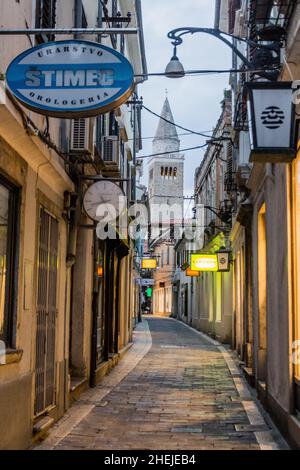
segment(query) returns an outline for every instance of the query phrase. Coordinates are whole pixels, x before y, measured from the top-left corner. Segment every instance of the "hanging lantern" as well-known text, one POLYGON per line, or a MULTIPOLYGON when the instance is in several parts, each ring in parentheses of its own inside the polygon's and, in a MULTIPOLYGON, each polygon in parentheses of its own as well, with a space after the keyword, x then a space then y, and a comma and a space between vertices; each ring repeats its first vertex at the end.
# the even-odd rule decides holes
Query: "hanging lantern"
POLYGON ((250 162, 273 163, 290 162, 295 158, 296 154, 295 123, 295 106, 293 102, 293 91, 291 82, 251 82, 246 84, 249 92, 249 121, 251 144, 250 162))

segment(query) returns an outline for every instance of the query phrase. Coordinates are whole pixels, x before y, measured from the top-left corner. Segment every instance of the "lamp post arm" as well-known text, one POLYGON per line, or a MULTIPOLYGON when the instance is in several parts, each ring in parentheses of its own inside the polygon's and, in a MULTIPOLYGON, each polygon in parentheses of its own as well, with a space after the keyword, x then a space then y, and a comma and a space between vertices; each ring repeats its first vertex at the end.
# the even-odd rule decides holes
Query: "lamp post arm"
POLYGON ((204 206, 204 209, 210 210, 213 213, 224 223, 227 224, 228 222, 220 215, 221 214, 217 212, 217 210, 209 206, 204 206))
MULTIPOLYGON (((254 47, 277 51, 279 44, 273 45, 260 45, 254 41, 236 37, 232 35, 214 28, 187 27, 182 27, 173 30, 168 33, 168 37, 172 42, 172 44, 175 48, 180 45, 183 41, 183 36, 188 34, 203 33, 208 34, 220 40, 230 48, 241 60, 249 69, 253 68, 251 63, 239 50, 231 41, 224 36, 234 39, 242 41, 254 47)), ((267 72, 265 73, 262 72, 258 74, 270 80, 270 76, 267 72)))
POLYGON ((223 42, 234 51, 234 52, 243 62, 245 64, 250 68, 252 67, 248 59, 239 51, 237 47, 233 45, 231 41, 226 38, 222 36, 222 31, 211 28, 186 27, 185 27, 181 27, 183 28, 178 28, 173 30, 168 33, 168 38, 171 39, 173 45, 176 47, 183 42, 182 36, 189 34, 202 33, 208 34, 215 37, 219 39, 223 42))
POLYGON ((218 210, 216 210, 213 208, 209 206, 204 206, 204 210, 205 209, 209 210, 213 213, 221 220, 222 220, 220 216, 217 211, 218 210))

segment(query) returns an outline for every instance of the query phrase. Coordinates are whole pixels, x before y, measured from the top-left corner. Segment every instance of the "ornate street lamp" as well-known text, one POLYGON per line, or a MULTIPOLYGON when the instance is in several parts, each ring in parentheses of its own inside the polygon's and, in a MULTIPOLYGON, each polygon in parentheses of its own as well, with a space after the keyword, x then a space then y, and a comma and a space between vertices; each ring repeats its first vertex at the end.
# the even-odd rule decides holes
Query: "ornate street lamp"
POLYGON ((249 69, 258 75, 269 80, 274 81, 276 80, 279 72, 280 64, 280 50, 283 45, 284 32, 269 44, 267 45, 252 40, 240 38, 235 36, 213 28, 186 27, 182 27, 173 30, 168 33, 168 37, 171 41, 174 48, 173 56, 172 57, 166 68, 165 75, 170 78, 182 78, 185 74, 184 68, 177 55, 177 48, 183 41, 183 36, 188 34, 203 33, 213 36, 220 40, 233 50, 233 51, 249 69), (236 39, 243 42, 256 49, 253 59, 250 62, 231 41, 230 39, 236 39), (261 69, 265 69, 266 71, 261 71, 261 69))
POLYGON ((295 158, 297 146, 295 132, 295 105, 293 102, 293 96, 294 90, 291 82, 278 82, 274 83, 266 82, 251 82, 246 85, 248 89, 248 101, 251 147, 250 161, 264 163, 270 162, 274 163, 289 162, 295 158))
POLYGON ((177 49, 175 46, 174 49, 173 55, 171 59, 166 68, 165 75, 169 78, 181 78, 185 76, 185 71, 183 66, 179 60, 177 56, 177 49))
POLYGON ((218 261, 218 271, 221 272, 229 272, 230 270, 230 264, 231 250, 227 249, 224 246, 214 253, 217 255, 218 261))

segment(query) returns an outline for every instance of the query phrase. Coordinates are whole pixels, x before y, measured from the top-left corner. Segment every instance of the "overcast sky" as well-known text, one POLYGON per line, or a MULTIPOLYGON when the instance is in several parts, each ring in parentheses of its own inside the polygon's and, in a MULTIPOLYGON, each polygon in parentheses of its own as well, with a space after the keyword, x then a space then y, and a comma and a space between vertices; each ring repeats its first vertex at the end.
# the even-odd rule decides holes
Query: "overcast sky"
MULTIPOLYGON (((175 122, 190 129, 198 131, 207 131, 213 129, 220 114, 220 103, 223 97, 224 90, 228 85, 229 77, 226 73, 222 75, 196 76, 190 76, 180 79, 169 79, 165 77, 151 77, 139 88, 139 92, 143 97, 145 106, 160 114, 166 94, 164 90, 168 89, 168 95, 175 122)), ((163 72, 172 54, 172 48, 167 37, 168 31, 177 27, 188 26, 213 27, 214 21, 214 0, 143 0, 143 14, 148 72, 163 72)), ((215 38, 202 34, 186 35, 184 42, 178 49, 178 55, 186 70, 231 68, 231 54, 229 49, 215 38)), ((185 194, 193 194, 194 169, 200 164, 203 154, 202 149, 185 153, 185 194)), ((159 120, 143 109, 143 137, 153 137, 159 120)), ((207 140, 198 135, 180 136, 182 149, 203 144, 207 140)), ((143 149, 138 156, 152 154, 152 140, 143 140, 143 149)), ((148 167, 145 159, 143 183, 147 185, 148 177, 148 167)))

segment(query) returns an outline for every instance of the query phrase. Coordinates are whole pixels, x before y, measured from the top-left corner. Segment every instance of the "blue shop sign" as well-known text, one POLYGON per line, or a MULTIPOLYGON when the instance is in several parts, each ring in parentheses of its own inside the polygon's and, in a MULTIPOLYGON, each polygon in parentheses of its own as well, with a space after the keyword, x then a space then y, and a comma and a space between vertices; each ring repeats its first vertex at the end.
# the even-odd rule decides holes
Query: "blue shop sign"
POLYGON ((105 113, 119 106, 128 100, 134 88, 134 74, 132 66, 124 56, 115 50, 97 43, 86 41, 69 40, 46 43, 25 51, 11 62, 7 71, 6 78, 8 86, 13 95, 26 107, 38 113, 54 117, 67 118, 88 117, 105 113))

